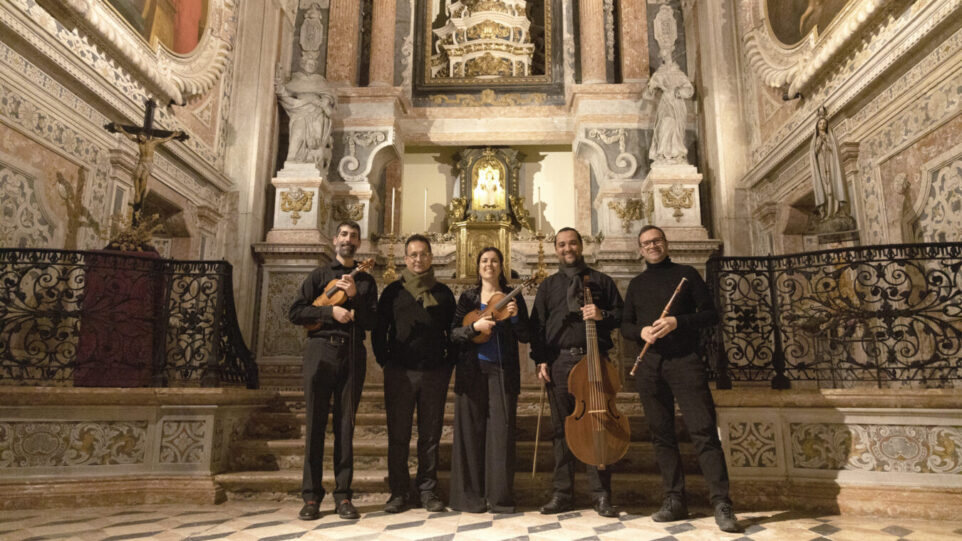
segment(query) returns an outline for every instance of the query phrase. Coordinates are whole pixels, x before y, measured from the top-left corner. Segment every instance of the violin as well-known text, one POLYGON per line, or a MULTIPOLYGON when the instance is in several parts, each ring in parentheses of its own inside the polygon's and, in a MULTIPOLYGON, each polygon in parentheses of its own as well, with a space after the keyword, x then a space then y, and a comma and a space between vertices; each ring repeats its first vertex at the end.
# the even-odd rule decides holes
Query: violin
MULTIPOLYGON (((324 292, 315 299, 312 303, 313 306, 334 306, 343 304, 347 299, 347 293, 336 285, 340 278, 336 278, 329 281, 325 287, 324 292)), ((353 278, 359 272, 368 272, 374 267, 374 258, 368 258, 362 262, 348 274, 353 278)), ((305 325, 305 329, 310 332, 321 328, 322 323, 319 321, 305 325)))
MULTIPOLYGON (((532 284, 536 281, 536 277, 531 277, 515 288, 507 294, 499 291, 494 293, 488 301, 484 310, 477 309, 470 312, 465 315, 462 321, 462 326, 468 326, 485 317, 490 317, 495 321, 502 321, 506 319, 510 316, 507 309, 508 305, 515 296, 524 288, 532 284)), ((484 331, 482 330, 478 336, 471 338, 473 342, 479 344, 489 341, 492 335, 492 330, 484 331)))
MULTIPOLYGON (((592 465, 602 470, 621 459, 627 452, 630 440, 630 426, 627 416, 620 414, 616 406, 616 396, 621 387, 621 382, 615 365, 600 358, 595 320, 586 320, 586 355, 573 367, 568 376, 568 389, 575 399, 575 410, 565 419, 565 434, 568 445, 574 455, 585 464, 592 465)), ((583 280, 585 305, 593 304, 587 276, 583 280)))

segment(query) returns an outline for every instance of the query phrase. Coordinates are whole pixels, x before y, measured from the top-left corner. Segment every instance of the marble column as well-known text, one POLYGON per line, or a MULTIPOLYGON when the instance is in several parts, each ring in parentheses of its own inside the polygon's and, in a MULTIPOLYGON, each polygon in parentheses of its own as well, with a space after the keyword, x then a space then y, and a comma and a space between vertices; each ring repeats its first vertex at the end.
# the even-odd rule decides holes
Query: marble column
POLYGON ((336 84, 356 85, 358 80, 358 72, 360 45, 360 2, 356 0, 331 0, 330 6, 326 77, 329 82, 336 84))
POLYGON ((396 0, 374 0, 373 5, 369 80, 371 86, 394 86, 394 53, 396 4, 396 0))
POLYGON ((607 81, 605 51, 604 0, 580 0, 580 48, 582 84, 603 84, 607 81))
POLYGON ((622 77, 624 82, 641 82, 647 80, 649 76, 649 57, 647 23, 647 3, 642 1, 623 1, 618 3, 621 22, 620 37, 621 69, 622 77))

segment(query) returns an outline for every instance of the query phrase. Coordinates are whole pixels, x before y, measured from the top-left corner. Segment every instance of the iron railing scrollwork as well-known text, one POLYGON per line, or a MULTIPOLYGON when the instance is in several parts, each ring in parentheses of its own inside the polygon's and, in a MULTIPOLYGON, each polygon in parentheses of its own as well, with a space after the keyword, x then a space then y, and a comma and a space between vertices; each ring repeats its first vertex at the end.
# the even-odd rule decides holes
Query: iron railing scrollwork
POLYGON ((748 382, 767 381, 775 388, 787 388, 791 382, 812 381, 823 387, 847 387, 870 382, 879 387, 906 385, 946 388, 962 378, 962 243, 923 244, 856 247, 783 256, 711 258, 708 265, 708 279, 720 318, 719 325, 708 333, 710 357, 720 388, 734 381, 748 382))
POLYGON ((226 262, 169 260, 105 251, 88 252, 28 249, 0 249, 0 384, 53 385, 94 385, 110 379, 112 373, 127 373, 116 381, 155 386, 205 386, 238 385, 257 388, 257 366, 238 329, 232 289, 232 266, 226 262))

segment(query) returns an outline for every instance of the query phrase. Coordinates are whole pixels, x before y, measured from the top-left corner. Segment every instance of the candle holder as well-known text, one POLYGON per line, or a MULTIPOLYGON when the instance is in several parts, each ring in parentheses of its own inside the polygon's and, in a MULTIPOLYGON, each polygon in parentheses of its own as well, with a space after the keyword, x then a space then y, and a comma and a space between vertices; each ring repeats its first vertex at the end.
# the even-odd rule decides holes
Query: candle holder
POLYGON ((382 275, 385 285, 395 281, 398 279, 395 264, 395 245, 397 238, 397 234, 391 234, 391 235, 384 237, 389 240, 390 244, 388 259, 385 270, 382 275))
POLYGON ((538 283, 542 282, 548 275, 545 263, 543 242, 546 237, 544 233, 538 233, 535 237, 539 240, 538 261, 537 269, 534 275, 537 279, 538 283))

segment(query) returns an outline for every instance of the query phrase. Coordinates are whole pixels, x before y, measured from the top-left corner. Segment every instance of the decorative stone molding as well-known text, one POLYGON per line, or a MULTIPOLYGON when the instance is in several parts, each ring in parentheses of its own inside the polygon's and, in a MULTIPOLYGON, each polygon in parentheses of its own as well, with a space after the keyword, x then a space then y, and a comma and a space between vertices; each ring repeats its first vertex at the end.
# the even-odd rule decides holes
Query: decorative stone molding
POLYGON ((161 434, 159 462, 167 464, 195 464, 200 463, 210 451, 205 448, 209 431, 206 420, 176 419, 164 419, 161 425, 161 434))
POLYGON ((51 467, 58 468, 80 466, 97 466, 127 464, 144 464, 146 455, 147 443, 147 421, 5 421, 0 424, 0 470, 8 471, 25 468, 51 467))
MULTIPOLYGON (((595 174, 600 182, 614 180, 634 179, 639 171, 639 164, 638 159, 632 151, 640 152, 640 145, 635 136, 631 137, 632 141, 629 145, 629 128, 595 128, 585 127, 573 144, 576 156, 590 163, 595 174)), ((639 130, 631 130, 636 136, 640 136, 639 130)))
POLYGON ((212 88, 223 74, 228 63, 231 49, 228 26, 233 16, 234 0, 210 0, 208 4, 207 25, 195 50, 186 55, 175 54, 159 43, 154 51, 142 38, 133 34, 119 15, 105 2, 98 0, 40 0, 37 2, 68 28, 75 28, 80 32, 89 36, 98 43, 112 56, 132 72, 163 102, 171 101, 181 104, 189 97, 203 94, 212 88))
POLYGON ((328 219, 325 202, 330 200, 330 183, 323 178, 311 176, 309 172, 300 178, 292 177, 276 177, 271 181, 275 189, 274 215, 272 228, 267 234, 267 242, 286 244, 297 244, 309 242, 325 243, 329 240, 323 232, 326 228, 328 219))
MULTIPOLYGON (((821 73, 829 67, 829 61, 842 52, 851 48, 851 44, 876 21, 876 17, 892 0, 857 0, 846 5, 825 35, 816 37, 814 33, 810 33, 797 45, 782 44, 775 36, 767 22, 766 3, 762 3, 763 21, 744 36, 744 48, 749 63, 763 82, 770 86, 778 88, 788 85, 788 95, 793 96, 805 89, 821 73)), ((740 0, 744 4, 756 0, 740 0)))
POLYGON ((436 105, 447 106, 475 107, 484 106, 507 106, 544 105, 547 100, 547 95, 543 93, 498 93, 491 89, 483 89, 480 94, 437 94, 430 96, 431 102, 436 105))
POLYGON ((336 222, 344 220, 358 221, 362 219, 364 215, 365 207, 364 203, 359 202, 353 203, 345 201, 334 202, 332 206, 332 220, 336 222))
POLYGON ((338 174, 347 182, 362 182, 368 180, 368 176, 374 165, 375 157, 381 149, 393 145, 395 133, 393 128, 377 130, 345 130, 343 137, 345 152, 338 165, 338 174))

